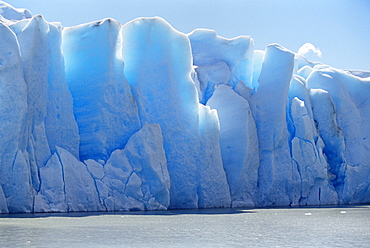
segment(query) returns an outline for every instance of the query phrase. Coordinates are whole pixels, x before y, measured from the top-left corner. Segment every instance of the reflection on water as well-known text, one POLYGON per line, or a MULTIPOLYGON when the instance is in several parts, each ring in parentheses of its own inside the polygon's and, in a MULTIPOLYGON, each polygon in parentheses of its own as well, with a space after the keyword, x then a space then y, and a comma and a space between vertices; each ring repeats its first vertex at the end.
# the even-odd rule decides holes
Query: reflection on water
POLYGON ((177 210, 149 212, 101 213, 35 214, 0 215, 0 247, 280 247, 369 247, 370 241, 370 206, 345 206, 333 208, 288 208, 246 209, 177 210))

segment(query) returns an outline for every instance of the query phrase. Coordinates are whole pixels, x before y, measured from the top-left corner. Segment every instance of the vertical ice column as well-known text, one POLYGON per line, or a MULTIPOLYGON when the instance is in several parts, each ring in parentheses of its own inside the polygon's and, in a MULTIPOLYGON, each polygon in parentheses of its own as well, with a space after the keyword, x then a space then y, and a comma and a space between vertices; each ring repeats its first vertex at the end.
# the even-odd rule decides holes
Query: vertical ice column
MULTIPOLYGON (((51 155, 46 134, 45 121, 48 90, 48 74, 50 66, 50 60, 48 43, 48 38, 49 26, 41 16, 34 16, 27 24, 17 35, 20 48, 24 75, 28 90, 27 99, 28 109, 24 135, 28 142, 27 150, 30 155, 30 163, 31 169, 36 170, 35 165, 43 166, 51 155)), ((38 188, 36 180, 34 178, 34 188, 38 188)), ((37 177, 38 172, 33 172, 33 177, 37 177)))
POLYGON ((230 85, 233 89, 239 82, 243 82, 247 87, 252 88, 253 51, 253 39, 247 36, 240 36, 233 39, 227 39, 216 35, 215 30, 197 29, 188 35, 191 45, 194 65, 200 82, 201 98, 199 99, 204 105, 213 94, 215 85, 222 84, 230 85))
POLYGON ((142 123, 158 123, 162 129, 169 174, 171 179, 171 199, 170 208, 196 208, 198 204, 196 173, 196 168, 199 158, 200 143, 199 138, 199 115, 197 94, 195 86, 191 78, 192 69, 190 43, 186 35, 175 30, 161 18, 139 18, 128 23, 122 27, 123 47, 123 59, 125 63, 125 74, 131 86, 139 108, 139 113, 142 123))
POLYGON ((322 89, 328 92, 334 102, 337 116, 338 126, 342 129, 345 140, 346 149, 344 150, 344 154, 349 165, 356 166, 360 164, 363 156, 363 146, 361 120, 362 120, 360 110, 361 104, 361 100, 366 100, 366 96, 359 90, 352 90, 353 86, 347 86, 347 84, 356 84, 366 92, 366 86, 361 84, 361 82, 357 82, 356 78, 352 77, 352 81, 350 75, 346 81, 338 70, 328 67, 315 67, 314 70, 307 79, 308 88, 322 89))
MULTIPOLYGON (((18 41, 20 46, 24 77, 27 85, 27 94, 25 98, 27 101, 27 120, 23 121, 22 142, 20 148, 23 152, 19 151, 18 167, 30 170, 32 182, 29 182, 37 192, 35 197, 39 197, 42 181, 44 179, 44 184, 49 181, 59 180, 56 174, 47 174, 40 172, 40 168, 46 165, 51 153, 56 151, 56 146, 60 146, 69 150, 74 156, 78 156, 79 140, 77 125, 74 118, 72 108, 72 99, 65 80, 64 67, 64 63, 61 51, 61 26, 57 24, 49 24, 40 16, 35 16, 30 20, 13 23, 10 26, 17 35, 18 41)), ((20 200, 16 202, 13 203, 19 207, 28 207, 25 201, 20 200)), ((17 181, 25 178, 24 172, 19 172, 19 176, 15 175, 11 178, 18 178, 17 181)), ((23 199, 33 195, 32 190, 25 193, 23 199)), ((31 198, 30 202, 31 208, 34 206, 31 198)), ((54 207, 53 211, 58 211, 54 207)), ((18 191, 22 192, 20 188, 18 191)), ((38 211, 41 209, 34 209, 38 211)))
MULTIPOLYGON (((22 51, 22 58, 25 62, 24 68, 27 82, 31 85, 28 90, 30 94, 30 103, 36 102, 29 106, 29 111, 32 116, 39 115, 43 116, 44 127, 47 140, 47 143, 42 143, 43 147, 47 144, 52 152, 56 151, 55 146, 63 147, 71 152, 74 156, 78 157, 79 143, 78 129, 73 114, 72 98, 65 80, 65 74, 64 59, 61 50, 61 37, 62 27, 57 23, 48 23, 40 16, 36 16, 30 20, 25 20, 9 25, 17 35, 22 51), (44 99, 37 99, 37 96, 43 96, 47 97, 44 99)), ((42 161, 39 165, 44 165, 42 161)), ((38 119, 37 123, 42 121, 38 119)), ((30 125, 34 125, 31 121, 30 125)), ((38 128, 40 132, 42 128, 38 128)), ((44 152, 47 149, 43 148, 44 152)), ((32 133, 32 140, 34 138, 32 133)))
POLYGON ((62 50, 65 58, 66 76, 68 85, 73 97, 74 113, 78 125, 80 137, 80 157, 82 160, 91 158, 96 160, 101 159, 105 160, 109 158, 110 153, 116 149, 122 149, 131 135, 140 129, 140 125, 137 112, 137 107, 127 82, 123 73, 123 62, 121 58, 121 46, 122 42, 119 33, 121 26, 117 21, 110 19, 105 20, 63 29, 63 35, 62 50))
POLYGON ((322 153, 326 149, 322 140, 318 133, 315 123, 310 95, 311 90, 307 88, 305 79, 298 75, 294 75, 291 81, 288 95, 289 99, 288 112, 288 129, 290 133, 290 138, 291 152, 294 166, 297 170, 296 172, 300 176, 293 182, 299 186, 295 188, 298 202, 292 204, 307 205, 313 205, 336 204, 338 199, 331 182, 331 178, 326 158, 322 153))
POLYGON ((79 148, 80 138, 78 134, 78 127, 73 114, 73 102, 72 97, 65 79, 65 73, 64 58, 61 51, 62 27, 58 24, 53 24, 49 23, 48 44, 48 48, 50 52, 50 65, 48 75, 47 103, 46 108, 45 124, 46 134, 51 152, 56 152, 56 146, 66 149, 77 158, 79 157, 79 148))
POLYGON ((322 205, 337 204, 338 198, 333 186, 329 180, 328 171, 328 165, 326 159, 323 154, 323 150, 324 144, 321 138, 316 136, 315 126, 313 124, 313 120, 308 113, 305 102, 295 97, 292 101, 291 112, 293 124, 295 129, 294 133, 294 137, 291 142, 291 148, 292 158, 297 167, 300 177, 300 184, 301 186, 299 204, 302 205, 322 205))
POLYGON ((342 130, 338 126, 337 121, 337 117, 335 105, 331 97, 328 92, 321 89, 311 89, 310 91, 311 103, 312 101, 313 117, 315 122, 319 133, 325 145, 323 151, 326 156, 328 164, 329 164, 328 173, 332 175, 331 179, 338 192, 339 192, 343 185, 345 177, 345 160, 344 155, 345 145, 344 138, 342 130))
POLYGON ((257 134, 255 122, 252 115, 248 101, 243 98, 233 91, 229 86, 223 85, 219 85, 216 89, 213 95, 209 100, 207 104, 212 108, 216 109, 220 122, 220 143, 223 163, 230 188, 232 204, 233 207, 254 207, 256 203, 256 195, 259 160, 259 155, 257 134))
POLYGON ((198 207, 201 208, 208 208, 231 207, 231 202, 230 191, 223 165, 219 140, 220 136, 220 131, 218 115, 216 110, 211 110, 209 106, 204 106, 199 103, 199 110, 201 142, 200 152, 202 159, 202 163, 199 163, 197 171, 199 184, 198 189, 199 202, 198 207))
MULTIPOLYGON (((17 40, 15 34, 6 26, 0 23, 0 41, 1 45, 0 50, 0 130, 0 187, 4 189, 0 189, 0 212, 8 212, 7 205, 5 198, 12 197, 12 192, 6 187, 17 182, 9 182, 11 174, 15 173, 13 164, 15 160, 17 152, 24 145, 25 141, 22 136, 23 128, 26 121, 27 103, 27 86, 23 76, 22 64, 17 40)), ((18 177, 15 175, 14 180, 18 177)), ((30 206, 27 206, 28 211, 30 206)))
POLYGON ((364 202, 369 201, 370 195, 368 191, 370 172, 370 165, 368 160, 369 154, 370 143, 368 138, 370 130, 369 125, 370 119, 368 114, 370 110, 369 98, 368 93, 370 89, 369 80, 359 78, 338 70, 325 66, 315 66, 313 71, 310 75, 307 80, 308 87, 322 89, 328 92, 335 106, 333 113, 326 118, 332 119, 335 114, 339 132, 334 129, 325 128, 324 130, 328 131, 326 137, 323 136, 324 143, 331 147, 333 151, 325 150, 330 164, 331 172, 337 173, 334 181, 339 197, 339 201, 344 204, 364 202), (337 159, 333 159, 335 154, 340 155, 337 159), (343 134, 344 145, 340 141, 343 134))
POLYGON ((256 122, 259 143, 260 155, 260 161, 258 185, 259 191, 259 204, 263 206, 268 205, 272 206, 277 205, 290 205, 293 201, 293 189, 292 180, 293 175, 292 162, 290 155, 290 150, 288 141, 289 135, 287 130, 286 111, 289 87, 294 65, 294 54, 282 47, 276 44, 272 44, 267 47, 265 53, 261 73, 258 81, 259 85, 258 91, 252 96, 250 102, 252 112, 256 122))
MULTIPOLYGON (((31 184, 36 191, 39 191, 40 182, 38 166, 40 167, 45 165, 51 154, 48 140, 46 132, 48 125, 45 120, 47 115, 48 95, 49 91, 48 84, 49 69, 53 64, 50 57, 49 36, 49 26, 41 16, 36 16, 29 20, 11 24, 11 27, 17 35, 18 40, 21 52, 22 66, 24 78, 27 85, 27 92, 24 98, 27 102, 27 111, 26 118, 22 124, 22 129, 20 133, 20 142, 17 163, 12 166, 20 171, 12 173, 9 179, 13 180, 11 184, 4 192, 14 188, 19 198, 12 197, 8 204, 11 211, 15 212, 21 209, 29 209, 26 211, 31 211, 33 207, 33 194, 31 184), (29 199, 28 203, 24 199, 29 199)), ((66 122, 59 125, 66 129, 70 127, 66 122)), ((76 140, 70 139, 64 143, 74 142, 76 140)), ((58 92, 63 97, 65 94, 58 92)), ((62 66, 59 70, 65 70, 62 66)), ((73 102, 69 101, 70 107, 73 102)), ((57 49, 54 53, 58 53, 57 49)))
POLYGON ((253 87, 254 91, 257 91, 259 85, 258 81, 262 68, 263 60, 265 53, 265 51, 259 50, 254 50, 253 57, 253 63, 252 82, 252 89, 253 87))
POLYGON ((19 22, 11 25, 11 28, 16 32, 20 48, 24 75, 27 86, 27 120, 24 122, 22 135, 23 143, 21 149, 26 149, 28 154, 25 154, 26 160, 31 169, 32 183, 35 190, 39 192, 41 178, 39 178, 40 173, 38 167, 44 166, 57 146, 63 147, 69 150, 73 155, 78 156, 79 137, 76 123, 73 116, 72 107, 72 99, 68 88, 65 81, 64 67, 63 58, 61 52, 61 27, 48 23, 40 16, 35 16, 31 20, 19 22))

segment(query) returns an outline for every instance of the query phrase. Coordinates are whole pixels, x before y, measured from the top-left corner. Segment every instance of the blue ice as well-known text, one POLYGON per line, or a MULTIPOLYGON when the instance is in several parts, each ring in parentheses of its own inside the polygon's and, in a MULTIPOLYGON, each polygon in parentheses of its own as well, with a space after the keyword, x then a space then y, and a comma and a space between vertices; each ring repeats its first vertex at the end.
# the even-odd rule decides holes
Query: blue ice
POLYGON ((160 17, 136 19, 123 25, 115 20, 109 19, 68 27, 49 22, 40 15, 33 16, 28 10, 14 8, 0 0, 0 213, 31 212, 158 210, 185 208, 209 208, 354 204, 370 202, 370 100, 370 72, 343 70, 309 60, 277 44, 271 44, 263 51, 254 49, 254 39, 248 36, 241 36, 231 39, 218 36, 214 30, 197 29, 188 34, 181 33, 160 17))

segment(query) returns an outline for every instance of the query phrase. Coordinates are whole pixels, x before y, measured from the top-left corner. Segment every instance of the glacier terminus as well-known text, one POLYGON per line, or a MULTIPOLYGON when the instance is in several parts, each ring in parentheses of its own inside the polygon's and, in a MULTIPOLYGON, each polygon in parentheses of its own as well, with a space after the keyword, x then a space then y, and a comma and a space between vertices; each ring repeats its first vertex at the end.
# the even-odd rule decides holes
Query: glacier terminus
POLYGON ((15 8, 0 0, 0 213, 99 211, 154 210, 193 208, 261 207, 272 206, 305 206, 370 203, 370 72, 336 69, 318 62, 312 62, 278 44, 271 44, 263 51, 254 49, 254 40, 247 35, 230 39, 219 37, 214 30, 197 29, 188 34, 181 33, 160 17, 136 19, 123 25, 115 20, 109 19, 64 28, 60 23, 48 22, 40 15, 33 16, 29 10, 15 8))

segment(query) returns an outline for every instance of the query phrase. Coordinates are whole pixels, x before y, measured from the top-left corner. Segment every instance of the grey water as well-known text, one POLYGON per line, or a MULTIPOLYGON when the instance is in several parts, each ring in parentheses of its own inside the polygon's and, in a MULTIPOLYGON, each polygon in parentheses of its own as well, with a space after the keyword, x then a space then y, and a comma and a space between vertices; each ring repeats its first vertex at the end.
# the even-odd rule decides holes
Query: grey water
POLYGON ((310 208, 274 208, 252 209, 220 209, 198 210, 176 210, 148 212, 95 213, 43 214, 12 214, 0 215, 0 247, 370 247, 370 206, 365 205, 357 206, 324 207, 310 208))

